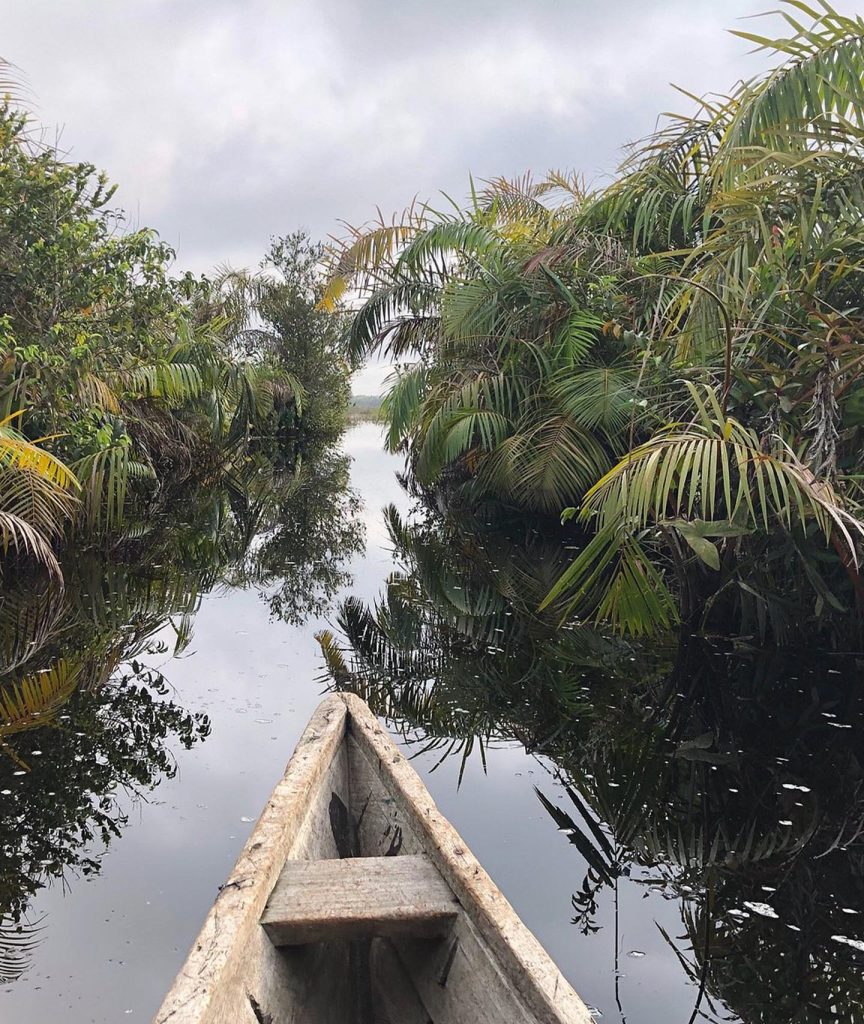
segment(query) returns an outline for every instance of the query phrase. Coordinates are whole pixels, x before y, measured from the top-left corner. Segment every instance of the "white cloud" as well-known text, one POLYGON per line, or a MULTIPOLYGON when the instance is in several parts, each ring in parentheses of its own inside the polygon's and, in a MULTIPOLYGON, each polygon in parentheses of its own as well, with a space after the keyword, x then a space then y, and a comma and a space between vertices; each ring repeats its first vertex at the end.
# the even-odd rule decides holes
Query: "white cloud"
POLYGON ((594 177, 615 167, 623 144, 652 130, 658 112, 687 103, 668 84, 671 79, 697 92, 723 89, 762 66, 763 57, 746 57, 748 45, 724 32, 738 17, 760 11, 763 0, 611 0, 605 3, 508 0, 437 1, 330 0, 285 3, 281 0, 88 0, 74 5, 45 0, 0 2, 4 24, 3 54, 26 72, 36 98, 35 113, 49 125, 64 125, 63 142, 79 158, 94 161, 122 185, 117 195, 135 221, 152 225, 179 248, 180 264, 201 271, 224 261, 254 266, 271 236, 305 226, 321 238, 337 230, 340 217, 356 224, 373 216, 377 203, 386 213, 443 190, 458 198, 466 195, 469 171, 480 177, 571 167, 594 177))
POLYGON ((385 393, 384 381, 393 371, 393 365, 389 363, 371 361, 353 375, 351 383, 352 393, 356 395, 376 396, 385 393))

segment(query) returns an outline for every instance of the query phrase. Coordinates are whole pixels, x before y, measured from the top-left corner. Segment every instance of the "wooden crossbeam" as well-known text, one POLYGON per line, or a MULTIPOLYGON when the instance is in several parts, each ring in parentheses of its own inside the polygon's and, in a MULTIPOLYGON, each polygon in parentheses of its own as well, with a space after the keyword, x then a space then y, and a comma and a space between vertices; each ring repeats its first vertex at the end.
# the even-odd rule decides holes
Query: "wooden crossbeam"
POLYGON ((460 906, 451 889, 426 855, 320 860, 290 860, 286 862, 261 918, 261 924, 275 946, 298 945, 327 940, 380 936, 436 937, 448 934, 460 906))

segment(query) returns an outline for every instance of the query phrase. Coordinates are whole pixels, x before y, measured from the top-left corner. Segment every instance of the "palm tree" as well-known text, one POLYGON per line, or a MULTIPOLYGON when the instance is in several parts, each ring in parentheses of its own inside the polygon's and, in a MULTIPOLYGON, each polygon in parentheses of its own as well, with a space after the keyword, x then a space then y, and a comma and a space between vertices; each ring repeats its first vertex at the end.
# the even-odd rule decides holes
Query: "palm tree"
POLYGON ((0 539, 4 554, 11 551, 26 558, 31 558, 42 564, 55 576, 60 577, 60 569, 52 545, 76 509, 79 484, 73 472, 62 462, 40 445, 47 439, 31 442, 11 424, 22 414, 15 413, 0 421, 0 539))
POLYGON ((858 282, 864 263, 862 164, 864 21, 793 0, 781 12, 794 34, 775 40, 738 33, 779 55, 779 67, 703 104, 695 116, 674 118, 630 155, 617 182, 593 195, 559 174, 542 181, 491 182, 453 212, 415 205, 400 219, 351 234, 333 254, 333 296, 353 289, 360 299, 346 343, 354 355, 376 351, 411 364, 399 366, 384 404, 390 448, 405 449, 414 480, 436 500, 476 503, 491 498, 507 506, 556 514, 567 506, 580 556, 550 596, 580 614, 597 616, 629 634, 664 631, 683 618, 700 628, 723 621, 782 640, 804 621, 838 639, 837 617, 864 604, 858 561, 864 387, 860 383, 862 322, 858 282), (801 13, 815 21, 811 29, 799 25, 801 13))
POLYGON ((444 481, 465 485, 474 499, 487 495, 515 505, 556 513, 568 499, 582 494, 610 465, 610 453, 621 449, 619 430, 643 411, 632 403, 639 365, 621 358, 620 340, 604 329, 614 315, 615 295, 601 308, 595 296, 620 263, 621 251, 601 238, 567 239, 567 228, 584 198, 576 183, 556 178, 542 183, 497 181, 474 193, 469 209, 452 214, 434 213, 430 208, 414 209, 395 225, 374 227, 349 239, 333 259, 338 290, 352 284, 366 300, 355 314, 346 345, 355 357, 378 350, 397 360, 413 354, 416 361, 397 370, 384 403, 390 449, 407 448, 417 481, 430 487, 444 481), (565 200, 550 206, 554 186, 565 200))

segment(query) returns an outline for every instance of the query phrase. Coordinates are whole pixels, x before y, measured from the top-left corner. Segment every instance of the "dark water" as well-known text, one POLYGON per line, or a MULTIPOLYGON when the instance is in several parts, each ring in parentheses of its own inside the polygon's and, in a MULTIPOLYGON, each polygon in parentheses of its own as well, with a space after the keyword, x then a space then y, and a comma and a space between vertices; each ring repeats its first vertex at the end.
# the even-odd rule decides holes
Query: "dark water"
POLYGON ((381 452, 378 427, 362 423, 344 439, 351 467, 331 454, 242 486, 198 495, 195 514, 164 532, 149 526, 106 562, 95 556, 70 570, 61 608, 31 588, 5 596, 4 654, 11 679, 53 666, 55 678, 42 677, 44 718, 0 732, 6 747, 0 774, 1 897, 6 919, 0 938, 0 1019, 17 1022, 150 1020, 315 706, 328 684, 315 632, 336 626, 336 602, 353 596, 340 621, 357 649, 332 667, 341 684, 361 691, 401 731, 433 796, 598 1017, 638 1024, 685 1024, 692 1019, 780 1022, 864 1020, 864 742, 860 668, 854 657, 761 656, 720 641, 652 651, 618 643, 579 626, 557 633, 532 613, 560 554, 530 528, 500 536, 481 529, 467 541, 381 514, 389 502, 405 513, 410 503, 396 479, 399 462, 381 452), (32 648, 16 649, 14 637, 30 636, 32 648))

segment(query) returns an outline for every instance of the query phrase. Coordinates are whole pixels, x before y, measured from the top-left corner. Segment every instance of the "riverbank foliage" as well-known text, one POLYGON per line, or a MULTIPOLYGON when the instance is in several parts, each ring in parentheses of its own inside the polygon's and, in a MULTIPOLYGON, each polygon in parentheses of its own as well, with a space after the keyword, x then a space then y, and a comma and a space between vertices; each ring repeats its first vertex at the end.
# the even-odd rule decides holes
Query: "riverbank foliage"
POLYGON ((195 653, 193 627, 205 596, 237 588, 257 595, 263 616, 295 626, 310 616, 325 615, 336 592, 350 581, 349 567, 365 540, 358 498, 349 485, 350 458, 333 446, 304 443, 278 461, 261 454, 231 473, 162 487, 149 507, 146 521, 128 521, 109 547, 68 545, 62 553, 62 583, 36 566, 20 566, 5 579, 0 610, 0 786, 5 792, 0 834, 6 853, 0 877, 0 977, 8 984, 22 975, 43 935, 30 909, 35 895, 44 887, 99 873, 103 851, 124 832, 134 802, 177 772, 177 751, 207 738, 211 723, 203 712, 189 712, 153 663, 195 653))
POLYGON ((153 506, 160 491, 196 477, 235 472, 259 451, 272 450, 290 435, 333 436, 344 420, 348 397, 348 365, 332 351, 338 334, 338 316, 317 311, 314 258, 317 251, 303 235, 275 241, 269 258, 280 279, 223 273, 212 277, 172 276, 173 250, 148 229, 130 230, 111 202, 115 189, 88 163, 69 163, 44 143, 26 116, 7 106, 0 111, 0 533, 7 569, 12 555, 40 562, 58 576, 57 547, 73 531, 76 546, 120 533, 153 506), (249 288, 255 288, 256 304, 248 306, 249 288))
POLYGON ((610 186, 588 191, 577 177, 560 174, 473 186, 469 205, 446 211, 415 205, 400 219, 356 231, 334 252, 330 300, 351 289, 362 297, 346 339, 352 359, 380 352, 398 365, 384 408, 390 449, 405 451, 415 486, 448 505, 516 509, 539 518, 566 514, 578 553, 545 598, 562 612, 609 623, 623 635, 658 634, 682 622, 698 630, 730 629, 784 642, 803 628, 834 642, 847 642, 860 620, 864 395, 861 373, 864 176, 864 21, 795 2, 782 9, 790 36, 776 39, 737 33, 776 56, 774 69, 739 85, 727 96, 703 100, 696 114, 672 118, 633 151, 610 186))

